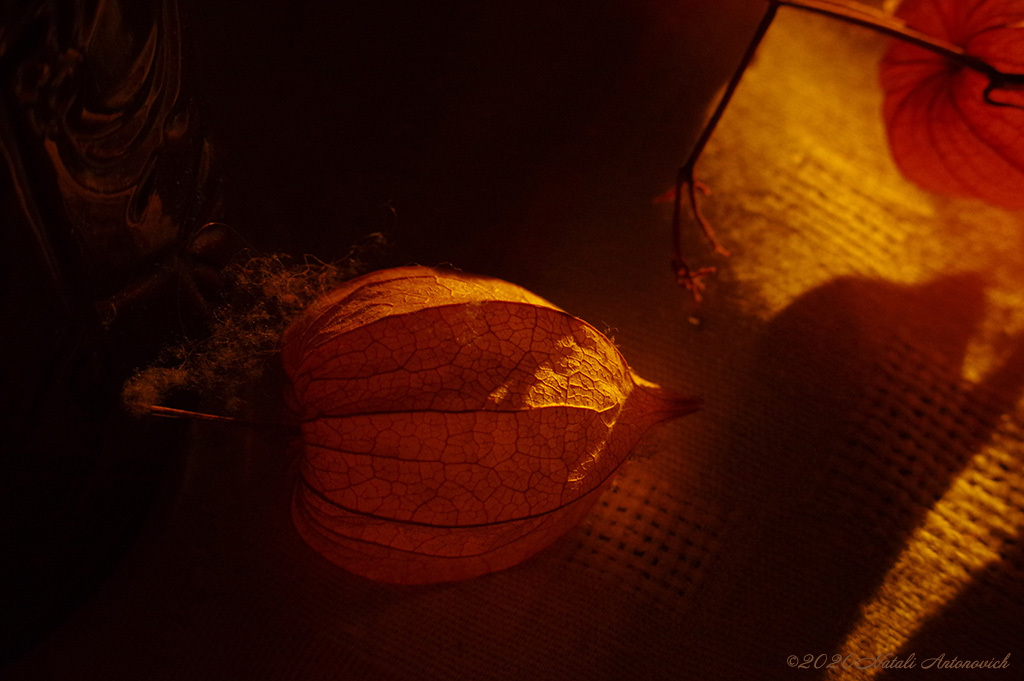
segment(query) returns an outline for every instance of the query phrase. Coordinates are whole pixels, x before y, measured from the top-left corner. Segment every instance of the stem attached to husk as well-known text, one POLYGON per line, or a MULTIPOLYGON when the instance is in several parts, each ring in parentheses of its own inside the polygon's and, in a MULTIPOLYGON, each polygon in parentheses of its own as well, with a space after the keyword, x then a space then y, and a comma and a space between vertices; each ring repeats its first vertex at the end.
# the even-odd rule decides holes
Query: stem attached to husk
POLYGON ((634 375, 635 387, 627 399, 624 414, 632 414, 631 423, 645 430, 656 425, 698 411, 704 402, 701 397, 689 397, 680 395, 634 375))
POLYGON ((175 408, 158 405, 142 404, 134 406, 136 410, 149 415, 166 418, 178 418, 211 421, 262 430, 269 430, 289 432, 298 432, 297 426, 268 422, 260 422, 228 416, 175 408))

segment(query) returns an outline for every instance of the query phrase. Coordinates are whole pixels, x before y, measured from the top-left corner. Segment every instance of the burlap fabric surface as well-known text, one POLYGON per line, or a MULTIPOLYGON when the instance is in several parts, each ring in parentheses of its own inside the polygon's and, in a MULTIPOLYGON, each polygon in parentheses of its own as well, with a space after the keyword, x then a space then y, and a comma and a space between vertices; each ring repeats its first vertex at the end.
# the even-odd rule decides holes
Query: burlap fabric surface
MULTIPOLYGON (((688 247, 721 268, 693 325, 686 299, 668 275, 668 208, 650 201, 672 183, 670 167, 630 161, 628 140, 599 164, 606 174, 580 170, 594 144, 555 148, 514 213, 498 216, 456 264, 521 283, 610 333, 641 376, 706 398, 705 409, 667 428, 655 454, 629 464, 583 525, 539 556, 511 570, 461 583, 412 588, 381 585, 350 576, 318 557, 294 534, 288 517, 290 441, 197 426, 181 483, 131 555, 98 595, 47 643, 11 670, 11 679, 608 679, 785 679, 1024 678, 1024 443, 1024 218, 969 201, 937 198, 916 190, 899 176, 886 151, 876 70, 884 40, 822 19, 784 12, 772 30, 698 170, 715 191, 704 207, 734 255, 713 261, 694 235, 688 247), (945 671, 927 659, 1001 660, 1010 653, 1009 669, 945 671), (853 668, 851 660, 889 655, 917 662, 913 669, 853 668), (826 671, 835 655, 849 662, 826 671)), ((686 141, 670 138, 661 155, 681 159, 686 141)), ((637 150, 661 145, 653 130, 637 150)))

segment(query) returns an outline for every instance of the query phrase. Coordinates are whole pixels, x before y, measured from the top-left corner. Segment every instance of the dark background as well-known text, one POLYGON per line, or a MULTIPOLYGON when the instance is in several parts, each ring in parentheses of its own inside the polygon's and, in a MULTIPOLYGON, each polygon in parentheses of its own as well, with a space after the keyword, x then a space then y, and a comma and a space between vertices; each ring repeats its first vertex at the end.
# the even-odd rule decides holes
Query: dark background
MULTIPOLYGON (((584 316, 601 311, 598 325, 614 325, 635 291, 635 272, 669 271, 667 214, 652 199, 669 188, 714 93, 736 61, 762 7, 760 2, 633 2, 625 0, 502 3, 494 2, 196 2, 181 2, 182 100, 194 107, 191 123, 208 140, 219 199, 211 209, 176 205, 184 232, 213 217, 228 225, 238 247, 333 260, 369 233, 382 232, 388 245, 371 257, 371 266, 444 263, 513 280, 584 316), (664 231, 630 230, 636 216, 664 226, 664 231)), ((5 174, 4 231, 4 402, 12 447, 5 460, 4 526, 3 661, 13 660, 44 638, 102 584, 154 512, 172 501, 184 467, 180 424, 134 422, 121 411, 117 392, 134 367, 152 357, 167 337, 202 333, 178 286, 149 292, 142 306, 107 328, 93 306, 125 280, 156 270, 174 254, 164 250, 122 271, 99 266, 60 214, 59 191, 40 139, 28 135, 27 106, 13 94, 19 63, 35 56, 10 50, 3 56, 7 144, 17 147, 25 164, 5 174), (34 186, 46 237, 71 275, 56 291, 39 261, 18 255, 33 249, 32 231, 18 187, 34 186)), ((125 32, 96 37, 86 61, 138 49, 139 32, 164 4, 125 4, 125 32)), ((82 6, 36 2, 42 22, 62 26, 82 6)), ((31 36, 38 29, 12 7, 6 31, 31 36)), ((680 300, 669 282, 659 290, 673 310, 680 300)), ((163 179, 181 186, 187 204, 191 176, 163 179)), ((79 211, 77 229, 88 229, 91 212, 79 211)), ((83 89, 88 97, 103 85, 98 77, 83 89)))
POLYGON ((367 231, 384 230, 392 243, 390 262, 454 263, 469 270, 529 271, 537 250, 586 248, 585 240, 551 234, 547 226, 606 204, 649 207, 653 190, 667 189, 714 91, 735 62, 761 8, 758 2, 468 2, 422 3, 388 0, 374 3, 293 3, 283 6, 221 1, 214 7, 184 4, 185 33, 195 52, 195 80, 219 150, 226 182, 226 220, 261 246, 334 257, 367 231), (547 225, 532 224, 527 213, 542 200, 550 218, 547 225))
MULTIPOLYGON (((173 80, 133 79, 132 58, 146 53, 146 27, 170 4, 38 2, 40 23, 0 23, 1 131, 13 193, 3 196, 3 310, 4 416, 15 425, 0 480, 3 560, 3 641, 11 678, 533 679, 794 678, 786 656, 890 651, 1018 659, 1024 608, 1021 518, 1022 281, 1021 217, 974 202, 926 195, 901 178, 888 153, 877 68, 885 40, 821 18, 781 12, 697 170, 716 192, 703 204, 734 256, 714 259, 690 232, 685 245, 696 263, 721 264, 697 323, 669 271, 669 206, 651 201, 669 187, 707 108, 753 29, 761 0, 721 2, 416 3, 184 4, 164 29, 181 25, 182 76, 174 105, 136 103, 121 92, 176 87, 173 80), (369 258, 371 266, 450 263, 523 285, 610 334, 637 373, 682 393, 703 395, 705 408, 668 428, 655 455, 624 470, 584 524, 529 562, 479 579, 410 589, 376 584, 336 569, 297 538, 287 515, 295 441, 252 431, 127 418, 117 400, 122 380, 170 337, 202 334, 203 310, 183 275, 218 266, 214 243, 193 249, 192 236, 206 220, 220 220, 229 246, 338 258, 367 233, 384 231, 389 246, 369 258), (146 135, 122 139, 124 154, 99 155, 95 126, 123 129, 134 119, 158 131, 157 175, 130 166, 146 135), (88 32, 89 70, 76 69, 73 26, 44 8, 103 12, 102 30, 88 32), (128 188, 84 198, 48 166, 56 153, 83 161, 73 172, 128 188), (41 265, 24 205, 37 207, 67 283, 56 287, 41 265), (166 276, 110 319, 109 298, 119 285, 151 273, 166 276), (16 67, 30 57, 47 66, 49 75, 16 67), (81 107, 93 112, 88 122, 66 117, 81 107), (130 248, 135 228, 152 246, 130 248)), ((1012 669, 963 673, 963 678, 1011 678, 1012 669)), ((168 68, 177 64, 168 39, 158 51, 168 68)))

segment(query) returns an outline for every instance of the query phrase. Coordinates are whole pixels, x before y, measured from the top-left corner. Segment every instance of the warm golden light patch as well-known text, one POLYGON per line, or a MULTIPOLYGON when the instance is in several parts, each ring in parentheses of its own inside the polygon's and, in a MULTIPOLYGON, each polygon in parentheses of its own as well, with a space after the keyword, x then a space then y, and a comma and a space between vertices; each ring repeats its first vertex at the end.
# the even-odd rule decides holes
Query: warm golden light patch
MULTIPOLYGON (((903 178, 890 157, 882 120, 878 65, 887 41, 871 33, 785 9, 780 13, 697 168, 697 176, 715 190, 701 205, 733 257, 720 263, 718 286, 743 313, 763 321, 771 332, 790 334, 771 348, 780 363, 795 361, 808 372, 803 390, 841 390, 847 398, 874 380, 877 390, 836 421, 851 428, 862 458, 831 471, 830 485, 845 471, 864 486, 896 490, 876 499, 854 500, 845 494, 823 502, 808 490, 809 498, 825 507, 876 503, 878 517, 894 518, 892 527, 877 527, 894 549, 862 592, 836 595, 852 599, 853 621, 839 621, 838 650, 818 650, 860 658, 902 653, 929 622, 939 621, 967 588, 999 589, 984 581, 991 570, 1007 569, 1003 556, 1024 528, 1024 447, 1020 423, 1020 349, 1024 344, 1024 216, 973 200, 941 198, 922 191, 903 178), (921 359, 914 367, 898 354, 887 377, 871 377, 876 365, 896 346, 921 359), (804 345, 793 329, 813 329, 815 321, 834 325, 804 345), (838 377, 815 373, 819 369, 851 372, 838 377), (977 406, 974 400, 998 394, 991 404, 977 406), (801 315, 808 316, 805 328, 792 324, 801 315)), ((869 679, 882 669, 837 668, 830 678, 869 679)), ((810 457, 794 475, 805 475, 819 458, 810 457)), ((838 526, 819 530, 840 535, 851 528, 838 526)), ((837 519, 863 517, 853 510, 837 519)))
POLYGON ((902 284, 917 284, 960 273, 980 274, 986 286, 986 309, 982 323, 970 343, 963 369, 966 379, 978 380, 998 365, 1009 339, 1024 331, 1024 216, 975 201, 950 199, 927 194, 904 179, 890 158, 883 127, 877 69, 886 41, 869 32, 791 10, 780 12, 697 169, 698 174, 715 192, 701 203, 734 256, 723 264, 720 277, 733 279, 746 310, 767 321, 802 294, 843 275, 869 277, 902 284))
MULTIPOLYGON (((871 601, 863 605, 860 619, 845 641, 840 653, 858 658, 878 658, 921 651, 902 651, 903 647, 929 619, 941 613, 970 581, 1012 543, 1020 540, 1021 518, 1018 511, 1024 504, 1024 448, 1021 429, 1007 427, 992 443, 976 456, 939 502, 931 509, 887 575, 871 601)), ((882 669, 866 664, 864 669, 837 670, 830 678, 873 679, 882 669)))

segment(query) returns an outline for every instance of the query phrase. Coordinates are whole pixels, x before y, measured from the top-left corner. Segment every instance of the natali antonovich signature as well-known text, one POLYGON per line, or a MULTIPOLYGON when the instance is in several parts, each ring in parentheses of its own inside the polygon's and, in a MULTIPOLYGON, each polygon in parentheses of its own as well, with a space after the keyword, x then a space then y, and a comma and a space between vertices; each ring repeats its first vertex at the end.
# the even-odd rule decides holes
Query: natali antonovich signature
POLYGON ((1009 669, 1011 654, 1007 653, 1003 658, 977 659, 962 659, 942 653, 936 656, 918 659, 917 655, 912 652, 905 656, 898 656, 891 653, 874 657, 851 654, 808 654, 801 656, 791 655, 786 658, 787 665, 792 668, 805 669, 910 669, 914 668, 927 669, 1009 669))

